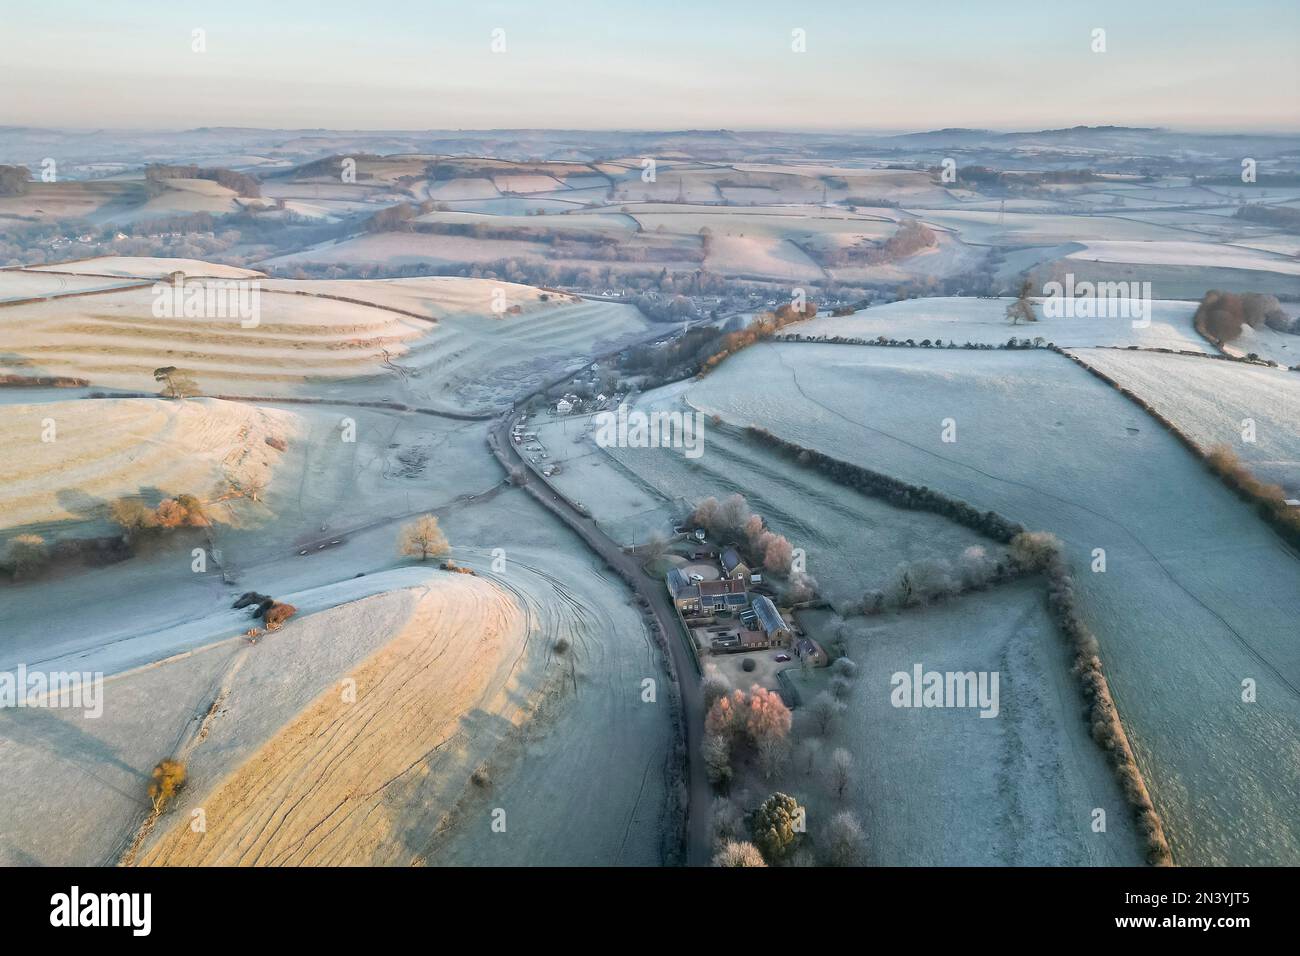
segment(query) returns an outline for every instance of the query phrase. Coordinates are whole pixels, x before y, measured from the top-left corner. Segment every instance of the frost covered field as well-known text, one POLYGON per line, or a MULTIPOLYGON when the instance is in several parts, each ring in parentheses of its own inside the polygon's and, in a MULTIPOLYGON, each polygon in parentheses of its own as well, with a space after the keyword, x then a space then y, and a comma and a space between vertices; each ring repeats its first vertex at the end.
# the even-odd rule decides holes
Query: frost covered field
MULTIPOLYGON (((0 587, 0 667, 102 672, 106 678, 100 719, 73 710, 0 709, 0 862, 11 864, 412 863, 656 865, 674 850, 670 798, 674 725, 666 692, 653 707, 640 699, 643 679, 664 680, 664 661, 625 585, 526 493, 509 485, 487 446, 488 421, 465 419, 478 395, 489 409, 645 323, 638 310, 502 283, 452 278, 388 282, 267 282, 262 324, 155 319, 147 288, 6 306, 4 357, 24 375, 77 367, 92 387, 7 390, 4 447, 27 450, 0 463, 0 549, 17 533, 37 530, 48 540, 114 534, 107 504, 121 496, 153 506, 164 493, 197 495, 212 525, 145 541, 117 563, 72 562, 0 587), (321 401, 130 398, 87 399, 84 393, 116 384, 157 391, 151 372, 162 355, 174 356, 207 394, 265 362, 268 394, 321 401), (398 554, 398 531, 421 513, 436 515, 451 544, 450 558, 478 576, 452 574, 398 554), (149 770, 171 756, 186 762, 190 779, 175 808, 147 829, 149 770), (253 588, 299 609, 279 630, 250 636, 254 618, 230 604, 253 588), (429 414, 365 405, 395 399, 448 406, 429 414), (192 807, 209 810, 207 836, 197 842, 186 826, 192 807), (340 706, 339 682, 351 678, 360 690, 352 712, 340 706), (511 814, 508 838, 489 829, 494 806, 511 814), (490 306, 497 288, 520 310, 500 316, 490 306), (208 557, 205 569, 193 567, 192 548, 208 557), (53 421, 57 440, 39 439, 53 421), (76 838, 43 841, 54 830, 76 838)), ((116 275, 165 275, 167 261, 124 259, 79 265, 116 275)), ((31 271, 9 286, 71 293, 83 282, 31 271)))
POLYGON ((1105 345, 1182 349, 1211 353, 1213 347, 1191 327, 1196 302, 1153 300, 1148 323, 1121 315, 1096 317, 1048 315, 1041 299, 1037 303, 1038 322, 1011 326, 1004 313, 1012 298, 986 299, 967 297, 935 298, 926 297, 899 301, 861 310, 847 316, 821 316, 789 328, 788 333, 808 337, 841 337, 871 340, 881 336, 902 341, 941 340, 945 343, 1004 345, 1010 338, 1027 339, 1039 338, 1062 347, 1105 345))
POLYGON ((734 356, 687 393, 694 406, 736 424, 756 423, 788 439, 912 482, 930 486, 1062 538, 1074 569, 1081 608, 1098 637, 1114 695, 1166 828, 1177 862, 1191 864, 1279 863, 1300 860, 1300 829, 1292 814, 1300 795, 1300 757, 1293 742, 1300 731, 1300 649, 1293 638, 1300 605, 1300 560, 1172 438, 1126 399, 1061 356, 1046 352, 966 352, 769 343, 734 356), (1242 680, 1257 681, 1258 702, 1241 702, 1242 680), (1096 547, 1106 549, 1106 572, 1088 571, 1096 547), (941 441, 945 418, 956 423, 956 443, 941 441))
POLYGON ((1217 267, 1278 273, 1291 276, 1300 276, 1300 261, 1280 254, 1215 243, 1176 241, 1139 241, 1097 238, 1085 240, 1085 248, 1069 255, 1066 259, 1083 259, 1096 261, 1162 265, 1185 265, 1217 267))
MULTIPOLYGON (((84 273, 157 278, 176 268, 189 275, 256 280, 256 322, 155 315, 156 295, 152 284, 117 289, 109 279, 94 280, 111 287, 100 295, 20 303, 5 308, 5 369, 26 375, 60 375, 87 378, 99 386, 156 392, 152 371, 165 358, 192 377, 204 394, 289 397, 347 397, 405 402, 455 414, 490 414, 528 386, 533 387, 645 333, 648 320, 633 306, 587 300, 514 283, 457 277, 437 277, 397 280, 306 281, 266 279, 259 273, 191 261, 111 257, 64 265, 84 273)), ((0 271, 0 298, 57 278, 46 272, 0 271)), ((70 291, 86 279, 71 276, 70 291)), ((186 290, 205 282, 190 278, 186 290)))
MULTIPOLYGON (((1025 865, 1037 866, 1142 865, 1131 815, 1106 760, 1079 718, 1079 693, 1069 654, 1044 606, 1040 582, 1024 581, 969 595, 930 608, 848 620, 843 630, 847 653, 860 667, 845 716, 827 746, 846 746, 860 763, 846 800, 864 822, 876 864, 884 866, 1025 865), (927 671, 950 672, 982 671, 999 673, 999 711, 997 719, 981 718, 976 710, 895 708, 891 702, 891 675, 910 672, 919 661, 927 671), (1107 812, 1106 833, 1092 832, 1092 811, 1099 806, 1107 812)), ((805 700, 829 684, 823 671, 803 680, 792 670, 805 700)), ((826 813, 838 807, 830 800, 826 813)))
MULTIPOLYGON (((769 527, 806 552, 807 572, 818 581, 821 593, 838 606, 860 602, 866 589, 882 588, 899 563, 932 558, 955 559, 972 544, 993 547, 989 541, 963 527, 926 512, 906 511, 860 494, 849 493, 817 473, 786 460, 748 439, 737 428, 706 423, 703 452, 697 459, 687 458, 679 448, 612 448, 600 450, 665 497, 680 496, 691 506, 709 495, 721 499, 736 493, 744 495, 753 511, 763 516, 769 527)), ((681 386, 670 386, 642 396, 635 407, 643 410, 676 408, 681 386)))
POLYGON ((1227 445, 1260 479, 1283 486, 1289 497, 1300 497, 1300 373, 1234 362, 1208 361, 1189 356, 1143 353, 1106 349, 1077 349, 1073 354, 1135 393, 1207 451, 1217 445, 1227 445))

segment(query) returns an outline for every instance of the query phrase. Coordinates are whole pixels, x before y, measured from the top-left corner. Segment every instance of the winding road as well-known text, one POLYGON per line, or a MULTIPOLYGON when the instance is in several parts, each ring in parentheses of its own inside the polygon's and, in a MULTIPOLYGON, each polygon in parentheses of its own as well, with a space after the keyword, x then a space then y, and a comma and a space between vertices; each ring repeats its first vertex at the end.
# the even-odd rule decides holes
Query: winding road
POLYGON ((646 600, 664 635, 672 669, 680 689, 687 758, 685 769, 688 798, 686 812, 686 864, 694 866, 708 865, 710 852, 709 811, 712 795, 703 763, 702 748, 704 710, 700 678, 690 652, 684 643, 675 609, 669 601, 666 589, 660 581, 645 574, 640 559, 624 550, 601 531, 594 520, 549 486, 510 441, 510 431, 518 413, 511 412, 501 418, 489 431, 488 440, 491 450, 508 472, 519 466, 530 469, 530 479, 524 489, 574 531, 592 550, 623 575, 637 593, 646 600))

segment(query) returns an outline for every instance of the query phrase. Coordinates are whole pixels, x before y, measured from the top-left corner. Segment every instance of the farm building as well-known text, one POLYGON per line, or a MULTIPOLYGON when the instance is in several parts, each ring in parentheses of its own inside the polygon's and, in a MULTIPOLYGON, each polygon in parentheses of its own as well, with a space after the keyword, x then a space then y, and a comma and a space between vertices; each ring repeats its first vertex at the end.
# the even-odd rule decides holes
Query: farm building
POLYGON ((781 616, 771 599, 764 595, 760 595, 754 598, 752 606, 757 618, 759 628, 765 635, 771 645, 787 645, 791 638, 791 629, 781 616))
POLYGON ((715 612, 723 610, 739 613, 749 604, 749 598, 744 580, 725 580, 702 582, 698 585, 700 600, 702 610, 715 612))
POLYGON ((679 612, 684 615, 698 614, 701 608, 699 587, 692 582, 686 572, 679 568, 673 568, 666 574, 666 586, 679 612))
POLYGON ((735 548, 726 548, 723 553, 721 559, 721 565, 725 578, 746 582, 750 580, 751 570, 741 557, 735 548))

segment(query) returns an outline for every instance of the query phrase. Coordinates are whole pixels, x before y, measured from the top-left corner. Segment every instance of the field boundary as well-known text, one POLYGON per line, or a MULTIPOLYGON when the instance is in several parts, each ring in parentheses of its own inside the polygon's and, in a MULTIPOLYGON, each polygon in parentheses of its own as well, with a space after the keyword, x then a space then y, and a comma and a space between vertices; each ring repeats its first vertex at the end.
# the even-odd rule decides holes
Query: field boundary
POLYGON ((1124 397, 1140 408, 1175 438, 1212 474, 1239 499, 1252 505, 1259 516, 1283 541, 1292 551, 1292 556, 1300 559, 1300 509, 1292 509, 1282 500, 1262 494, 1252 485, 1244 481, 1237 470, 1216 466, 1213 456, 1170 420, 1130 389, 1078 356, 1053 345, 1053 349, 1117 391, 1124 397))
MULTIPOLYGON (((1047 597, 1060 633, 1069 640, 1075 659, 1073 669, 1086 705, 1093 739, 1106 755, 1120 787, 1129 804, 1145 845, 1147 862, 1157 866, 1174 865, 1160 817, 1154 805, 1113 700, 1098 651, 1097 641, 1080 618, 1075 604, 1073 581, 1058 546, 1043 569, 1048 581, 1047 597)), ((962 500, 858 466, 779 438, 765 429, 748 425, 745 432, 804 467, 811 467, 835 482, 862 494, 881 498, 899 507, 936 513, 1006 545, 1026 529, 993 511, 981 513, 962 500)))

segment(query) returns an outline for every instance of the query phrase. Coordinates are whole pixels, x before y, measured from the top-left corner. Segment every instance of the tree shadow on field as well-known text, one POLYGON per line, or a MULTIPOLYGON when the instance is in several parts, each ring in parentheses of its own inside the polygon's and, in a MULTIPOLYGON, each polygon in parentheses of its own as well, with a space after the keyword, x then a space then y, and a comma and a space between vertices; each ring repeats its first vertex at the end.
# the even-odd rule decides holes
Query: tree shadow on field
MULTIPOLYGON (((62 487, 56 492, 55 496, 60 506, 80 520, 91 521, 102 519, 108 520, 108 501, 90 494, 78 488, 70 487, 62 487)), ((59 480, 57 474, 54 479, 59 480)))
POLYGON ((29 707, 0 709, 0 744, 9 743, 28 748, 70 764, 103 786, 134 802, 142 802, 145 784, 150 778, 148 773, 123 761, 113 746, 89 733, 78 724, 86 718, 70 714, 66 720, 47 708, 29 707), (96 767, 111 768, 141 782, 140 788, 134 792, 127 792, 93 772, 96 767))

